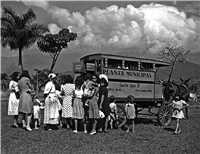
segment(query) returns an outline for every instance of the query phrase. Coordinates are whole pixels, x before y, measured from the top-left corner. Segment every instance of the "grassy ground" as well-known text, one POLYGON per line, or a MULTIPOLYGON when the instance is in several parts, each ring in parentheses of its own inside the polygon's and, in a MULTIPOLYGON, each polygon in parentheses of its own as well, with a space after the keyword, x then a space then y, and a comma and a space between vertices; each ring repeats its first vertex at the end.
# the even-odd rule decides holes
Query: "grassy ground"
POLYGON ((196 106, 191 106, 189 109, 189 119, 185 119, 181 121, 181 127, 182 131, 179 135, 174 135, 173 133, 175 126, 175 120, 167 127, 162 127, 158 126, 156 121, 156 117, 144 116, 139 115, 135 128, 135 134, 125 132, 121 130, 111 130, 107 133, 99 133, 93 136, 88 135, 83 133, 73 134, 71 130, 62 129, 49 131, 44 131, 43 125, 41 129, 30 132, 24 130, 20 128, 14 128, 10 127, 13 121, 13 117, 7 115, 7 100, 2 98, 1 103, 1 153, 4 154, 50 154, 64 154, 68 153, 75 154, 131 154, 163 154, 167 153, 180 154, 187 153, 191 154, 195 154, 199 153, 200 149, 200 124, 199 120, 200 114, 200 107, 196 106))

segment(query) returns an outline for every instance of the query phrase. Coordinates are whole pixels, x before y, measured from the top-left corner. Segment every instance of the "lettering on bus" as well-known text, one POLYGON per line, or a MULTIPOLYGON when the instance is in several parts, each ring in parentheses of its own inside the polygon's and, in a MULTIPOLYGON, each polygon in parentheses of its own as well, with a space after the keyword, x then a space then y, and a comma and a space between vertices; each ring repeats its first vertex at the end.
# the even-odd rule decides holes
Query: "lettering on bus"
POLYGON ((152 81, 153 81, 154 77, 154 73, 152 72, 147 72, 133 71, 125 70, 109 69, 103 69, 103 74, 108 75, 106 76, 111 77, 115 78, 114 77, 119 79, 124 78, 122 79, 126 78, 129 79, 133 77, 135 78, 133 79, 142 79, 140 80, 148 79, 152 81))

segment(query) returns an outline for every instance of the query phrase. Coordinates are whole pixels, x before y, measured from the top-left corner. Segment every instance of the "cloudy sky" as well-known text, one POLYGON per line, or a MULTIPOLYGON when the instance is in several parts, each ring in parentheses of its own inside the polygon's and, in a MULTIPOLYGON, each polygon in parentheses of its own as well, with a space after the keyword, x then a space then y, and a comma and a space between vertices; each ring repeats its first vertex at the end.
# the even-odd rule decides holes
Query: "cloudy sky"
MULTIPOLYGON (((5 7, 10 6, 19 14, 25 13, 29 7, 33 9, 37 16, 36 22, 41 23, 46 23, 52 33, 56 33, 63 28, 67 28, 78 34, 77 40, 69 44, 68 52, 83 52, 87 53, 98 52, 107 52, 111 53, 120 52, 128 52, 148 54, 156 54, 167 46, 183 46, 186 50, 190 50, 194 54, 200 52, 199 38, 200 30, 200 1, 117 1, 48 1, 44 0, 36 1, 32 0, 24 1, 17 0, 15 1, 1 1, 1 7, 5 7)), ((10 48, 2 48, 1 56, 17 56, 17 52, 8 50, 10 48)), ((33 46, 24 52, 24 54, 38 53, 39 51, 35 44, 33 46)))

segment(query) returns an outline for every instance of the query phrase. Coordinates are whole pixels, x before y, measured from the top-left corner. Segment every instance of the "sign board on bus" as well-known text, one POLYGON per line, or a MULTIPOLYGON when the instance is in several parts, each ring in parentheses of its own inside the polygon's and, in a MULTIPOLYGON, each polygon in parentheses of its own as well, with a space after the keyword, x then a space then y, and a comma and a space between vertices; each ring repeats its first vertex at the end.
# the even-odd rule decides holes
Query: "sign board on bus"
POLYGON ((162 86, 157 84, 155 85, 152 83, 137 83, 123 82, 119 82, 109 81, 108 92, 109 90, 109 96, 114 95, 117 97, 127 97, 128 95, 132 95, 136 98, 162 98, 162 86))
POLYGON ((128 80, 145 81, 150 81, 154 82, 154 74, 155 76, 154 72, 137 71, 131 70, 116 69, 108 68, 103 68, 103 74, 107 75, 109 79, 119 79, 128 80))

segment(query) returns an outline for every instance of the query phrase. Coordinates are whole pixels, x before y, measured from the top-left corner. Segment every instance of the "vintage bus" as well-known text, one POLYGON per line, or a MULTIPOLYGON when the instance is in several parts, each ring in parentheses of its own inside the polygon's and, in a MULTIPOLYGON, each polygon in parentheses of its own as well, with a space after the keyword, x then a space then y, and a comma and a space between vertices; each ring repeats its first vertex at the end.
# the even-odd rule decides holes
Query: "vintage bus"
MULTIPOLYGON (((152 59, 144 58, 132 57, 116 55, 108 54, 103 54, 99 53, 97 54, 93 54, 87 55, 81 58, 79 62, 74 63, 73 68, 74 74, 74 78, 82 73, 80 72, 85 72, 93 74, 95 73, 99 75, 104 73, 108 77, 109 83, 108 88, 109 96, 114 95, 116 98, 119 109, 123 112, 123 103, 128 95, 134 95, 137 109, 137 112, 139 112, 145 108, 157 107, 161 106, 163 102, 162 91, 162 86, 159 82, 159 68, 168 66, 171 64, 161 61, 152 59)), ((166 125, 163 123, 161 122, 162 125, 166 125)))

